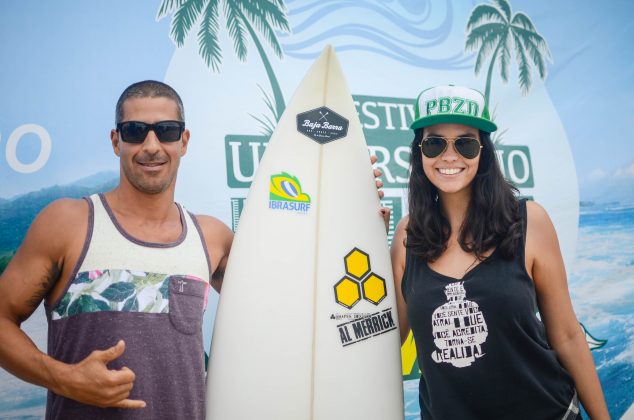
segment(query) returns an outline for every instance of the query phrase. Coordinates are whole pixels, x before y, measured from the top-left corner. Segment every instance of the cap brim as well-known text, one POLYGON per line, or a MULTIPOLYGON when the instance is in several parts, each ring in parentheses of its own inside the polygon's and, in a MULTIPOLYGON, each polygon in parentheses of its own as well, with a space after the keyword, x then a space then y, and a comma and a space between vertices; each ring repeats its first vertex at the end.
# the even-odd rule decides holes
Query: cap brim
POLYGON ((488 120, 468 115, 444 114, 437 115, 433 115, 421 118, 413 122, 409 127, 413 130, 433 125, 450 123, 451 124, 461 124, 473 127, 483 131, 491 133, 497 130, 497 125, 488 120))

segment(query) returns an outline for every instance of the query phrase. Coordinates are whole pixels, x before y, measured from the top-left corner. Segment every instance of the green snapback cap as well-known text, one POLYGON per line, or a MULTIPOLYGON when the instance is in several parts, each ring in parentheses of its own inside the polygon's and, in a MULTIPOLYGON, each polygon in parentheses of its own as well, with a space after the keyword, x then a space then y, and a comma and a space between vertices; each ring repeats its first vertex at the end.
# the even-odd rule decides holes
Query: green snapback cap
POLYGON ((461 124, 474 127, 489 133, 496 131, 497 127, 491 120, 485 99, 483 94, 477 90, 465 87, 450 85, 445 85, 429 88, 421 92, 416 101, 414 122, 410 125, 411 130, 438 124, 447 123, 461 124))

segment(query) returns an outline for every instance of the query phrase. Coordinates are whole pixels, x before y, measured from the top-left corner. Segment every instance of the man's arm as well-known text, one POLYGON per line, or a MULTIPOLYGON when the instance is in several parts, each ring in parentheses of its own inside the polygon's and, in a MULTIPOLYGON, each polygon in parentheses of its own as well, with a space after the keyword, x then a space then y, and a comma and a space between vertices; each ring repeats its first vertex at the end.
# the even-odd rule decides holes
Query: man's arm
POLYGON ((109 370, 105 364, 123 354, 125 347, 123 342, 103 351, 95 351, 84 360, 76 364, 65 364, 40 351, 20 327, 22 322, 27 319, 47 296, 55 295, 54 291, 63 285, 57 283, 59 279, 69 275, 72 251, 79 247, 75 255, 79 254, 86 234, 88 206, 84 200, 65 200, 56 201, 43 210, 31 225, 22 244, 0 278, 0 366, 21 379, 46 388, 57 394, 85 403, 104 407, 109 406, 133 408, 146 406, 144 402, 127 400, 134 378, 134 373, 126 368, 117 371, 109 370))
POLYGON ((214 217, 201 215, 196 215, 196 219, 202 231, 211 263, 211 270, 212 274, 211 285, 219 294, 221 289, 227 262, 234 235, 230 228, 214 217))

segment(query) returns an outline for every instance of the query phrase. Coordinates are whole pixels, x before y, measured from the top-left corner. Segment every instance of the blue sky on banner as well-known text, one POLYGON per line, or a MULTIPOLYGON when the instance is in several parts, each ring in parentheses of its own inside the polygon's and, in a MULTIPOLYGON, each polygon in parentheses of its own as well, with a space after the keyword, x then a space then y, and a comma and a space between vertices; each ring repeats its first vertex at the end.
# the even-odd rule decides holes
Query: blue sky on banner
MULTIPOLYGON (((8 198, 55 184, 64 184, 102 170, 116 170, 117 163, 110 149, 108 133, 113 124, 113 108, 119 92, 131 82, 146 78, 163 79, 175 48, 169 37, 169 19, 155 20, 159 2, 131 2, 120 0, 96 3, 64 0, 52 3, 33 0, 0 2, 0 55, 2 62, 0 85, 0 198, 8 198), (17 173, 9 161, 33 162, 40 152, 40 142, 35 134, 25 134, 12 157, 7 157, 9 138, 25 124, 35 124, 44 128, 51 137, 51 154, 42 169, 29 174, 17 173)), ((604 4, 594 2, 513 0, 511 4, 514 12, 525 11, 549 44, 554 61, 550 66, 546 86, 567 133, 575 162, 582 199, 634 201, 634 172, 634 143, 627 123, 634 112, 634 51, 629 44, 634 35, 634 25, 630 18, 634 5, 626 0, 617 0, 604 4)), ((433 3, 410 0, 387 2, 360 2, 370 9, 383 4, 412 13, 421 12, 431 4, 452 9, 462 6, 462 2, 433 3)), ((280 40, 290 56, 312 58, 318 50, 308 51, 297 42, 289 42, 282 36, 280 40)), ((468 67, 473 65, 473 57, 456 50, 456 55, 444 65, 468 67)), ((289 18, 314 1, 288 0, 289 18)), ((428 34, 430 38, 452 26, 439 20, 428 34)), ((433 68, 440 63, 430 62, 423 65, 433 68)), ((510 80, 509 86, 517 88, 517 80, 510 80)), ((419 83, 412 81, 413 96, 419 83)), ((353 46, 339 49, 341 55, 353 46)), ((483 86, 485 74, 479 76, 483 86)), ((450 36, 464 36, 455 32, 450 36)))

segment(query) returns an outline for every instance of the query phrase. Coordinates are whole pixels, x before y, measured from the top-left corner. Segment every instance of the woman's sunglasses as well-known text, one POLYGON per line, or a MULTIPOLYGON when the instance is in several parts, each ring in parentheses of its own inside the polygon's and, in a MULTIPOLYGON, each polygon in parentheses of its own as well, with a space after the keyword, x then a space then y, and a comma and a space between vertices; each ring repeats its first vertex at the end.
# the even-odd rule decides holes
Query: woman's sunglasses
POLYGON ((470 137, 457 137, 452 139, 448 139, 440 136, 429 136, 422 139, 419 145, 423 154, 429 158, 434 158, 442 154, 447 149, 449 142, 453 142, 456 151, 466 159, 472 159, 478 156, 483 146, 480 143, 478 139, 470 137))
POLYGON ((125 121, 117 124, 117 130, 121 136, 121 140, 125 142, 138 144, 143 143, 150 130, 152 129, 160 142, 176 142, 180 139, 185 127, 185 123, 181 121, 162 121, 152 124, 150 124, 138 121, 125 121))

